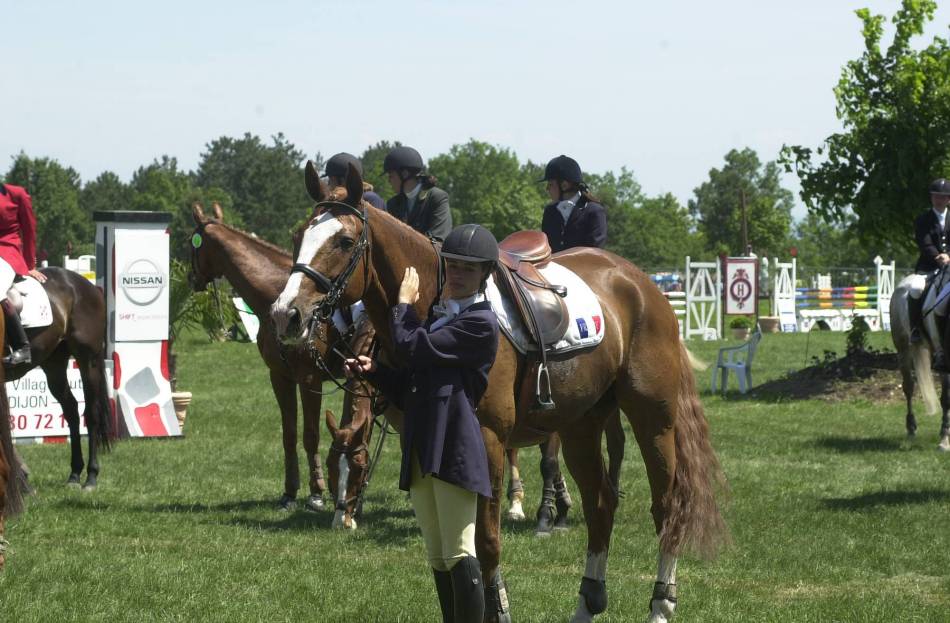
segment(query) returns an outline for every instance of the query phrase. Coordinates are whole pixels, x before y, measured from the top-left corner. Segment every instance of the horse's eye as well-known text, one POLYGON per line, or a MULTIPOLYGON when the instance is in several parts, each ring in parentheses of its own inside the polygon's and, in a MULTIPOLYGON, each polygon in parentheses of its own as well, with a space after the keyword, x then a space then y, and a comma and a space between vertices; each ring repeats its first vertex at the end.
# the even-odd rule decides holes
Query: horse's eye
POLYGON ((339 241, 339 245, 342 251, 347 251, 351 250, 354 246, 355 242, 352 238, 346 237, 341 237, 339 241))

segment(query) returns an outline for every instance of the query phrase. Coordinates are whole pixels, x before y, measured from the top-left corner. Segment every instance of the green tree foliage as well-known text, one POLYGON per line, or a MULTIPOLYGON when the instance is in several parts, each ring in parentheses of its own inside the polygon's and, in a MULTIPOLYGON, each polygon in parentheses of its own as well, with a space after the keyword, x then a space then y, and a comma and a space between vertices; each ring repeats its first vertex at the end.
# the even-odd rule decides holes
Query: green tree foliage
POLYGON ((847 212, 840 223, 830 223, 815 213, 809 213, 805 219, 796 225, 793 245, 797 247, 799 261, 807 266, 824 267, 866 267, 871 265, 875 256, 879 255, 886 261, 895 260, 898 266, 905 267, 912 266, 917 255, 898 245, 888 248, 881 246, 869 246, 862 243, 857 232, 857 217, 853 213, 847 212))
POLYGON ((706 256, 704 240, 701 234, 695 230, 695 224, 687 209, 681 205, 672 194, 643 199, 639 206, 630 209, 626 216, 626 222, 612 229, 618 238, 615 251, 645 269, 681 268, 687 255, 699 260, 706 256))
POLYGON ((371 185, 376 193, 386 201, 394 195, 387 178, 383 171, 383 164, 385 157, 392 148, 402 145, 398 140, 392 143, 388 141, 381 141, 365 149, 360 158, 363 166, 364 176, 364 181, 371 185))
POLYGON ((830 220, 842 220, 849 206, 858 217, 854 230, 867 242, 898 241, 909 248, 914 245, 911 233, 913 217, 928 206, 927 187, 932 178, 950 175, 950 47, 945 39, 937 37, 926 48, 915 50, 910 41, 923 32, 925 24, 934 18, 935 0, 905 0, 892 19, 896 32, 885 52, 882 47, 885 17, 863 9, 856 12, 862 23, 865 50, 861 57, 846 64, 836 88, 837 114, 844 128, 843 132, 831 135, 814 152, 809 148, 798 146, 784 147, 782 157, 788 171, 795 169, 802 185, 802 197, 810 211, 830 220))
POLYGON ((538 202, 538 195, 530 179, 526 177, 514 153, 506 149, 490 145, 473 139, 462 145, 454 145, 447 154, 440 155, 430 160, 428 170, 438 178, 439 185, 449 193, 455 224, 479 223, 490 229, 500 240, 512 232, 522 229, 540 229, 542 203, 538 202))
POLYGON ((94 253, 94 230, 91 220, 81 210, 79 204, 80 176, 73 168, 63 166, 51 158, 31 158, 20 152, 5 177, 6 182, 26 188, 31 196, 37 223, 37 261, 46 258, 53 265, 61 265, 63 256, 67 254, 67 249, 71 246, 73 254, 94 253))
POLYGON ((194 203, 201 203, 209 213, 213 202, 219 202, 225 210, 226 215, 233 214, 230 204, 230 198, 221 188, 196 188, 191 174, 178 170, 177 159, 163 156, 149 165, 138 169, 134 174, 130 184, 131 196, 130 209, 137 210, 167 212, 172 214, 170 249, 172 257, 186 262, 190 256, 189 240, 195 226, 192 216, 192 207, 194 203))
POLYGON ((743 254, 741 224, 741 202, 745 199, 748 228, 748 239, 756 255, 775 254, 783 250, 788 239, 793 203, 793 194, 780 186, 778 163, 768 162, 763 166, 754 150, 747 148, 741 151, 733 150, 726 154, 723 168, 710 170, 709 179, 694 190, 695 199, 689 201, 689 210, 698 221, 699 230, 704 234, 708 250, 718 253, 743 254))
POLYGON ((217 188, 222 190, 231 198, 233 209, 248 229, 265 239, 284 247, 290 247, 290 231, 293 225, 309 212, 313 204, 307 195, 303 178, 304 154, 300 151, 281 134, 272 137, 272 145, 267 145, 258 137, 247 133, 241 138, 222 137, 208 144, 195 176, 196 185, 207 191, 217 188))
POLYGON ((114 173, 110 171, 102 173, 94 180, 83 185, 79 198, 79 205, 83 212, 91 219, 94 212, 101 211, 119 211, 132 209, 133 196, 131 187, 125 183, 114 173))

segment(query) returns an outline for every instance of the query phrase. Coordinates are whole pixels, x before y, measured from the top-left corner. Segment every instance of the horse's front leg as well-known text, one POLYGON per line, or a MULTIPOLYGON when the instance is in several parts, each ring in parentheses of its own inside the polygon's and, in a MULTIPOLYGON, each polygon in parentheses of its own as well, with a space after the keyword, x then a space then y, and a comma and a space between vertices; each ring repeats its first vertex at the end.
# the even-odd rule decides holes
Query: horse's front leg
POLYGON ((523 521, 526 517, 523 509, 524 493, 524 488, 523 483, 520 477, 519 457, 517 448, 512 448, 505 451, 509 467, 509 483, 507 493, 507 497, 510 505, 507 514, 508 519, 515 521, 523 521))
POLYGON ((324 507, 323 495, 326 488, 322 464, 319 453, 319 430, 322 401, 321 384, 317 383, 311 384, 300 384, 300 394, 303 417, 303 444, 308 465, 309 483, 309 496, 305 505, 306 510, 321 511, 324 507))
POLYGON ((279 510, 287 511, 294 509, 296 496, 300 484, 298 459, 296 451, 297 423, 297 401, 294 381, 272 370, 270 376, 273 391, 281 413, 282 440, 285 474, 284 491, 278 503, 279 510))
POLYGON ((483 426, 481 429, 488 457, 489 475, 492 492, 492 499, 479 497, 475 539, 477 557, 480 564, 485 585, 485 622, 490 623, 511 623, 507 590, 499 568, 501 547, 500 535, 501 493, 504 480, 505 452, 504 443, 500 440, 495 432, 483 426))

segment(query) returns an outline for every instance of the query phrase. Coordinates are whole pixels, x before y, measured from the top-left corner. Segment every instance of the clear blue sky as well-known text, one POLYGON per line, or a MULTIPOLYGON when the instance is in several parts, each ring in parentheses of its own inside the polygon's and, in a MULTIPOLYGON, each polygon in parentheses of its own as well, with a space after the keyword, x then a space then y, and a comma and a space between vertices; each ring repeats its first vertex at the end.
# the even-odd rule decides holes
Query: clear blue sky
MULTIPOLYGON (((281 131, 305 153, 359 152, 382 138, 415 146, 426 158, 473 138, 509 147, 521 158, 542 162, 563 152, 573 156, 590 172, 630 168, 649 195, 670 191, 684 203, 731 148, 752 147, 763 160, 774 159, 783 143, 813 146, 838 129, 832 89, 845 62, 861 54, 860 24, 853 11, 864 6, 890 17, 900 5, 895 1, 809 0, 786 2, 748 0, 639 2, 358 1, 182 2, 4 0, 4 96, 0 109, 0 170, 5 170, 16 153, 52 157, 77 169, 86 181, 109 169, 128 179, 136 168, 163 154, 176 156, 184 168, 194 168, 206 143, 220 136, 249 132, 266 137, 281 131)), ((950 10, 941 8, 923 41, 946 34, 950 10)), ((798 189, 790 176, 785 186, 798 189)))

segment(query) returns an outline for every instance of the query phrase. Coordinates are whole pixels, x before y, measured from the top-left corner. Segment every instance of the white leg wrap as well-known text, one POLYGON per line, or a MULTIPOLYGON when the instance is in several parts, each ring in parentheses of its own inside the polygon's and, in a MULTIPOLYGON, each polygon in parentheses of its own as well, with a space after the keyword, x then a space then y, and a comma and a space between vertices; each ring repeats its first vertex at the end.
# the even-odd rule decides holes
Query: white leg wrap
MULTIPOLYGON (((657 583, 665 585, 675 585, 676 581, 677 557, 661 552, 659 553, 658 560, 657 583)), ((675 601, 668 599, 652 599, 650 605, 651 611, 646 623, 666 623, 672 618, 676 605, 675 601)))
POLYGON ((588 552, 586 566, 584 576, 588 578, 601 581, 605 581, 606 577, 607 555, 607 551, 596 553, 588 552))
POLYGON ((507 514, 509 519, 516 521, 525 521, 526 516, 523 509, 522 500, 515 498, 511 503, 510 509, 507 514))

